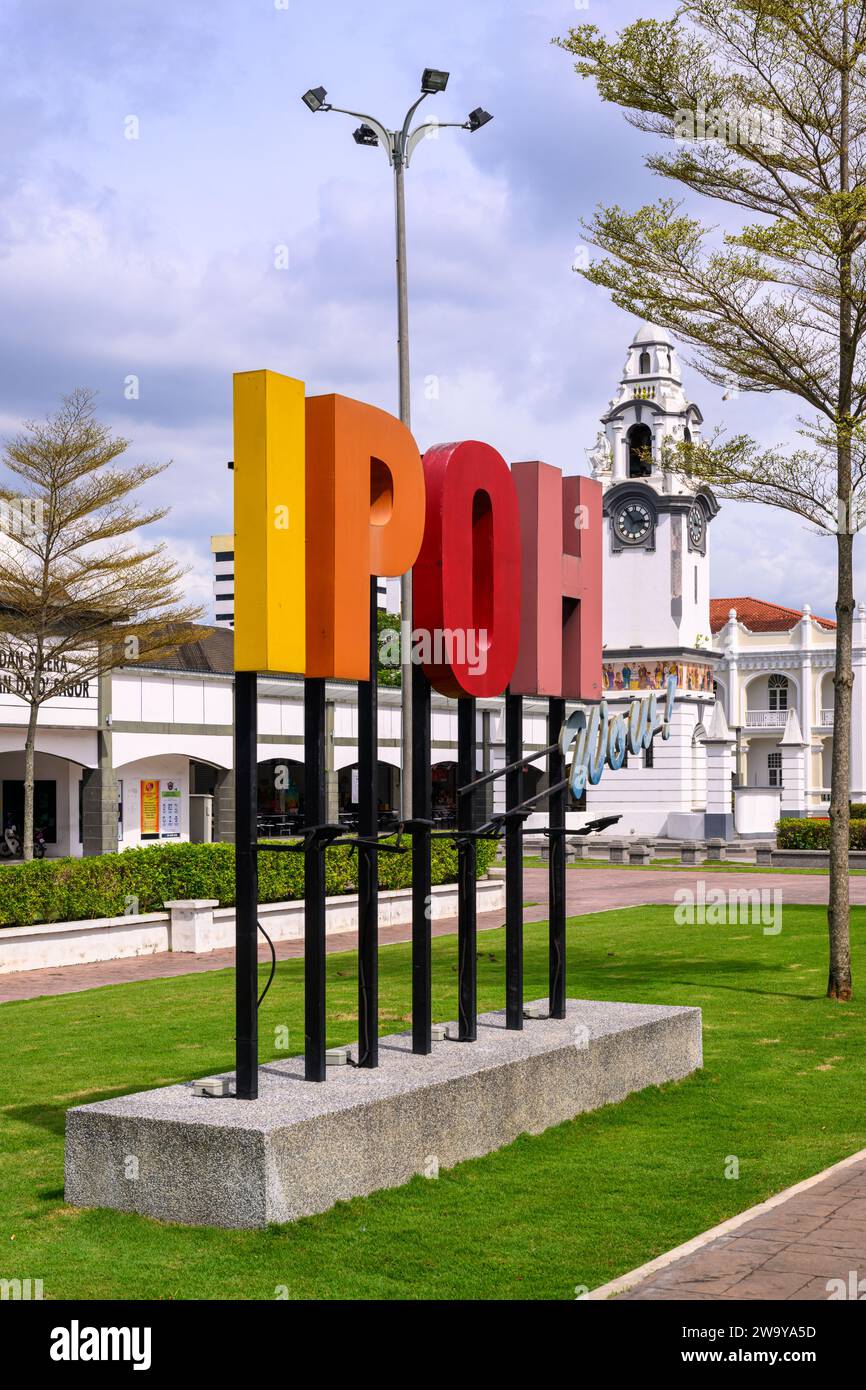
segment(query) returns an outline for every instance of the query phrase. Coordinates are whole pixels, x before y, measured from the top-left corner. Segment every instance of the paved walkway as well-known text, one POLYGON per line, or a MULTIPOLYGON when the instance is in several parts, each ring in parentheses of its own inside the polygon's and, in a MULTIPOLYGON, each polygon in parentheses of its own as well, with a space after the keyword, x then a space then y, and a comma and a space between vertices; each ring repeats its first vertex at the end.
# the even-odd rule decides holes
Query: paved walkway
POLYGON ((866 1292, 866 1283, 858 1289, 858 1281, 866 1275, 866 1153, 861 1153, 738 1217, 689 1244, 700 1248, 672 1253, 644 1268, 644 1277, 634 1282, 636 1271, 590 1295, 598 1299, 619 1294, 619 1300, 694 1301, 744 1300, 827 1301, 831 1298, 858 1299, 866 1292), (632 1286, 618 1293, 623 1284, 632 1286))
MULTIPOLYGON (((821 904, 827 901, 827 876, 818 875, 725 873, 700 869, 656 870, 568 867, 566 909, 569 917, 637 905, 673 903, 676 890, 702 879, 716 886, 740 889, 781 889, 786 903, 821 904)), ((0 1002, 82 991, 109 984, 126 983, 229 968, 235 963, 233 948, 200 955, 161 953, 122 960, 45 969, 0 976, 0 1002)), ((525 922, 543 920, 547 917, 548 869, 526 868, 524 874, 525 922)), ((357 947, 357 933, 349 932, 328 936, 328 952, 350 951, 357 947)), ((380 944, 409 941, 412 933, 409 925, 380 928, 380 944)), ((275 943, 278 960, 303 956, 303 940, 275 943)), ((866 875, 850 878, 851 903, 866 904, 866 875)), ((504 924, 504 911, 479 914, 478 930, 496 929, 504 924)), ((457 929, 456 917, 432 922, 433 936, 453 934, 457 929)), ((258 956, 263 963, 270 958, 267 946, 263 942, 258 956)))

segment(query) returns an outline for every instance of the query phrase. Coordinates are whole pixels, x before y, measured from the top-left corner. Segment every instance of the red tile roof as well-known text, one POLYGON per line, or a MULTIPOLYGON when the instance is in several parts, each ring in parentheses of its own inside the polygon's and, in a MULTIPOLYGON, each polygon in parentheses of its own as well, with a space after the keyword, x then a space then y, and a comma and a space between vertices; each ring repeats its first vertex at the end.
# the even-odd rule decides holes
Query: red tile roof
MULTIPOLYGON (((713 634, 719 631, 727 624, 730 608, 736 610, 738 620, 751 632, 787 632, 803 618, 803 613, 794 609, 748 596, 710 599, 710 623, 713 634)), ((837 627, 835 621, 815 616, 815 621, 825 630, 833 630, 837 627)))

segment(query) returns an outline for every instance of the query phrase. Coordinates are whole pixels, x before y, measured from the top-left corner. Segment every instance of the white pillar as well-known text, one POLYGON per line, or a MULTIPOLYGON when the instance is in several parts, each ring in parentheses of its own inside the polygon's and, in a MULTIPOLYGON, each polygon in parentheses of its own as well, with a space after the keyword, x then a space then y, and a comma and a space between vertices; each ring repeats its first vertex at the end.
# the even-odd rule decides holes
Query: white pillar
POLYGON ((624 445, 624 427, 621 419, 612 423, 612 475, 614 483, 624 480, 627 474, 624 445))
POLYGON ((806 762, 810 754, 811 740, 804 740, 796 710, 789 709, 784 734, 778 745, 782 756, 782 778, 781 817, 803 818, 807 813, 806 788, 806 762))
POLYGON ((735 739, 729 728, 722 704, 715 702, 704 742, 707 759, 707 797, 705 819, 705 837, 710 838, 720 837, 726 840, 732 836, 734 827, 732 807, 732 780, 734 769, 734 751, 735 739))
POLYGON ((725 626, 718 635, 717 644, 724 651, 726 659, 728 700, 726 714, 729 725, 734 726, 742 724, 741 705, 741 682, 738 661, 740 638, 736 609, 730 608, 725 626))

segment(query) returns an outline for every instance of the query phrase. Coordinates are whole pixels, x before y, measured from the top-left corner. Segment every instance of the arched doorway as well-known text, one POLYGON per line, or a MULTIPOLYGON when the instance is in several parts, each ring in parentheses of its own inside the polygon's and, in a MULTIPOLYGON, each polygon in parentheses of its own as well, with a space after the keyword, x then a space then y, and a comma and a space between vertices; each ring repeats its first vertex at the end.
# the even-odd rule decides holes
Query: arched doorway
POLYGON ((433 765, 431 771, 432 797, 432 818, 440 826, 447 828, 456 826, 457 800, 457 765, 455 761, 447 760, 433 765))
MULTIPOLYGON (((41 836, 47 858, 81 854, 80 786, 82 774, 87 770, 71 759, 37 750, 34 756, 34 834, 41 836)), ((10 843, 14 846, 17 837, 19 848, 16 857, 23 857, 24 805, 24 787, 25 761, 24 752, 15 750, 0 754, 0 835, 10 832, 10 843)), ((4 838, 4 857, 9 850, 4 838)))
MULTIPOLYGON (((376 787, 380 830, 395 828, 399 822, 400 794, 400 768, 379 760, 376 773, 377 783, 376 787)), ((359 767, 357 762, 338 770, 338 803, 340 820, 349 830, 357 829, 359 790, 359 767)))
POLYGON ((258 832, 264 836, 295 834, 302 827, 305 810, 305 770, 302 762, 285 758, 274 758, 258 762, 257 777, 258 832))
POLYGON ((652 432, 646 424, 635 424, 629 430, 627 436, 628 458, 628 477, 633 478, 639 478, 649 476, 652 472, 652 432))

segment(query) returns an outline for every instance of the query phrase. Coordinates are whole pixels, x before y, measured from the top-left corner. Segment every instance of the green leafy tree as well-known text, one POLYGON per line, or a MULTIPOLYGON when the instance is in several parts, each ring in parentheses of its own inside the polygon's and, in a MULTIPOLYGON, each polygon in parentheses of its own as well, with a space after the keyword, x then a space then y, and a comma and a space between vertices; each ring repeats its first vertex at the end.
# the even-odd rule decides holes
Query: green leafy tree
POLYGON ((393 687, 401 687, 400 644, 400 616, 379 608, 377 616, 378 630, 378 684, 393 687))
POLYGON ((665 326, 694 349, 696 365, 708 380, 747 392, 792 394, 801 401, 800 447, 763 449, 747 436, 715 436, 701 445, 678 444, 666 461, 729 496, 781 507, 833 539, 837 558, 835 716, 832 764, 828 996, 841 1000, 851 998, 848 856, 852 687, 853 539, 863 517, 861 496, 866 475, 866 257, 866 0, 684 0, 667 21, 639 20, 608 41, 594 25, 581 25, 556 42, 576 57, 576 72, 595 81, 600 97, 621 107, 631 125, 657 138, 646 164, 654 172, 698 195, 729 205, 724 230, 705 225, 670 198, 631 212, 616 206, 599 208, 584 232, 603 256, 581 272, 625 310, 665 326))

